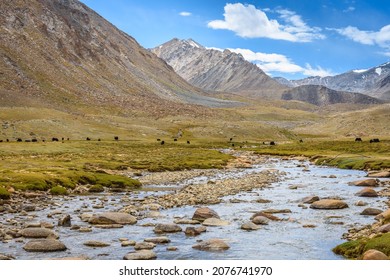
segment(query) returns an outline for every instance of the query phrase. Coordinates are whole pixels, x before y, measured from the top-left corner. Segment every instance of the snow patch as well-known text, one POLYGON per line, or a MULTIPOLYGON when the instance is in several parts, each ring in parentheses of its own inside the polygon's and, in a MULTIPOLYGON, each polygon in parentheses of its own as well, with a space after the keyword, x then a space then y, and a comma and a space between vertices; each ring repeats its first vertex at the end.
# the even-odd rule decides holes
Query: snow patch
POLYGON ((368 69, 362 69, 358 70, 353 70, 354 73, 362 73, 368 71, 368 69))
POLYGON ((188 40, 187 42, 193 47, 197 48, 201 48, 201 46, 192 40, 188 40))
POLYGON ((375 69, 375 72, 380 76, 382 72, 382 68, 379 67, 375 69))

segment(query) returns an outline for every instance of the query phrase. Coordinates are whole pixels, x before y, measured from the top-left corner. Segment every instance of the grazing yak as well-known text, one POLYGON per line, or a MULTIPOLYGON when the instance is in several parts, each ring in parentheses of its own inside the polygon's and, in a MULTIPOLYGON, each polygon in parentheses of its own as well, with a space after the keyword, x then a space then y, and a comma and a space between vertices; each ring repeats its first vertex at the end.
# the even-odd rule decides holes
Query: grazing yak
POLYGON ((272 146, 276 145, 277 144, 273 141, 271 141, 270 144, 272 146))
POLYGON ((161 140, 161 145, 164 145, 165 143, 164 139, 162 142, 161 140))
POLYGON ((92 139, 88 137, 87 136, 86 140, 89 141, 92 139))
POLYGON ((114 138, 115 141, 118 141, 119 139, 118 135, 117 137, 116 135, 114 138))
POLYGON ((362 142, 362 139, 360 137, 356 137, 358 138, 355 138, 355 142, 362 142))
POLYGON ((378 143, 381 141, 377 138, 373 138, 375 139, 371 139, 370 142, 371 143, 378 143))
POLYGON ((54 137, 52 138, 52 142, 58 142, 60 140, 58 138, 54 137))

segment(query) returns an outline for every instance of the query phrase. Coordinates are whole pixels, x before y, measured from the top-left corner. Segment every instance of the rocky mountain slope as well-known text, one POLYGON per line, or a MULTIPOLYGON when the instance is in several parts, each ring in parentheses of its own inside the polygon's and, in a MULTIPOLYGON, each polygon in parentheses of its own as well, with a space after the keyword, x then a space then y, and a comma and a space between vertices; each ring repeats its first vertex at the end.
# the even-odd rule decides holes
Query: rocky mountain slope
POLYGON ((258 97, 269 97, 280 98, 280 92, 286 88, 279 84, 267 75, 259 68, 255 65, 247 61, 239 54, 234 53, 228 50, 222 51, 206 48, 193 40, 185 40, 174 39, 157 47, 152 50, 155 54, 166 61, 181 76, 190 83, 203 89, 213 91, 222 91, 242 94, 244 95, 258 97))
POLYGON ((336 91, 323 86, 313 85, 303 85, 291 89, 283 93, 282 98, 284 100, 297 100, 309 103, 318 106, 324 106, 334 104, 344 103, 355 104, 379 104, 383 103, 383 102, 375 98, 362 94, 357 93, 336 91))
POLYGON ((277 79, 281 84, 293 87, 304 85, 322 85, 334 90, 363 93, 370 96, 385 100, 390 100, 390 62, 389 62, 370 69, 349 71, 349 72, 334 76, 324 77, 311 77, 299 80, 288 81, 282 78, 277 79))
POLYGON ((1 0, 0 5, 0 106, 39 106, 67 111, 92 112, 101 110, 130 115, 161 115, 182 113, 199 115, 208 114, 208 109, 200 106, 194 106, 189 104, 200 104, 210 106, 224 106, 229 104, 220 100, 204 96, 204 92, 192 86, 174 72, 172 68, 149 51, 139 45, 136 40, 118 29, 85 5, 76 0, 1 0))

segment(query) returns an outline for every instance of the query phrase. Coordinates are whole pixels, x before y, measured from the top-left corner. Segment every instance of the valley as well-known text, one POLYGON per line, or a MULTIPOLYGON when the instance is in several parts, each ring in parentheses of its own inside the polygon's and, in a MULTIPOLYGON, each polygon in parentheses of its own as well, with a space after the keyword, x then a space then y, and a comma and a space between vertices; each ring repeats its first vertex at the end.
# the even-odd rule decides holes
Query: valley
MULTIPOLYGON (((377 229, 388 224, 390 152, 390 107, 388 101, 388 63, 363 71, 354 71, 331 78, 308 78, 304 81, 290 81, 272 78, 254 64, 235 52, 207 48, 192 40, 174 39, 153 49, 146 49, 131 37, 78 0, 4 0, 0 5, 0 259, 44 259, 48 256, 55 258, 114 259, 145 257, 137 255, 135 245, 151 234, 150 227, 172 222, 180 216, 188 224, 194 223, 202 233, 190 228, 193 234, 203 233, 212 239, 220 234, 213 226, 196 224, 190 216, 196 209, 214 206, 231 225, 221 232, 225 235, 238 234, 240 240, 233 240, 233 249, 218 255, 194 251, 191 242, 181 233, 173 243, 186 246, 172 246, 172 256, 160 247, 154 252, 151 244, 143 244, 146 255, 163 259, 212 259, 216 258, 243 259, 246 253, 237 249, 237 243, 251 233, 240 229, 242 221, 249 222, 248 213, 261 208, 251 200, 267 192, 267 199, 276 201, 272 206, 280 210, 287 203, 294 214, 282 213, 281 223, 296 236, 308 234, 310 241, 305 255, 298 255, 296 247, 303 239, 296 239, 294 244, 270 240, 269 257, 273 259, 342 259, 331 250, 347 238, 358 248, 346 246, 335 251, 347 258, 362 259, 367 248, 381 249, 389 257, 388 226, 383 232, 377 229), (113 254, 104 250, 96 254, 90 254, 71 241, 75 236, 81 243, 93 238, 101 239, 108 231, 115 231, 125 225, 148 222, 147 227, 138 226, 137 243, 120 244, 130 239, 121 231, 113 233, 121 253, 113 254), (298 199, 318 192, 321 199, 346 200, 350 206, 343 218, 343 224, 329 224, 320 212, 299 206, 298 199), (356 187, 347 186, 349 182, 362 179, 374 171, 382 175, 375 178, 376 195, 374 199, 362 198, 368 207, 379 209, 376 217, 358 217, 356 187), (339 225, 333 236, 327 235, 327 245, 313 253, 317 241, 313 237, 339 225), (277 201, 278 193, 283 196, 298 188, 293 200, 277 201), (94 223, 89 219, 104 212, 115 212, 94 223), (304 221, 305 210, 316 212, 314 220, 304 221), (67 215, 76 223, 74 228, 59 220, 67 215), (276 248, 287 248, 284 256, 275 254, 276 248), (62 240, 71 245, 70 251, 63 247, 62 240), (57 250, 64 253, 44 255, 57 250)), ((253 237, 244 249, 251 252, 250 259, 256 259, 257 252, 251 244, 258 241, 253 237)), ((287 239, 274 225, 261 229, 251 224, 254 230, 277 231, 280 239, 287 239)), ((97 242, 87 246, 98 247, 102 239, 97 242)))

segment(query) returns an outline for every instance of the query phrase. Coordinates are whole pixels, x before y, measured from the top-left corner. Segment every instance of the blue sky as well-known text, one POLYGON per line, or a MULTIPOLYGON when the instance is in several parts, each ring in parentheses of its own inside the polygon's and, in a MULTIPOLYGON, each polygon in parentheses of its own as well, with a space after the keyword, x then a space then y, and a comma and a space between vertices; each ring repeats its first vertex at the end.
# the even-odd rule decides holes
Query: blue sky
POLYGON ((155 47, 173 38, 186 39, 191 38, 206 47, 222 49, 228 48, 243 55, 246 59, 256 64, 272 77, 280 76, 290 79, 296 79, 318 75, 322 76, 339 74, 351 70, 372 68, 390 60, 390 4, 388 0, 260 0, 256 1, 188 0, 80 0, 122 30, 132 36, 145 48, 155 47))

